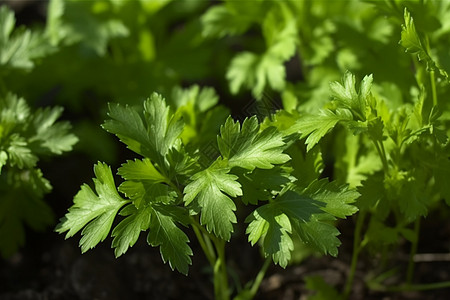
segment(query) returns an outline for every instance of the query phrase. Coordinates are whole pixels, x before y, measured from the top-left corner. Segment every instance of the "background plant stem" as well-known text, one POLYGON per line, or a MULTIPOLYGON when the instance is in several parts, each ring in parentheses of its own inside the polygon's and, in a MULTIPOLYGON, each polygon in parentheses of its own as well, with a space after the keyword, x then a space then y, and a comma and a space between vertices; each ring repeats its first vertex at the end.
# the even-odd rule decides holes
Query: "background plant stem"
POLYGON ((409 286, 412 282, 414 271, 415 266, 414 257, 417 252, 418 242, 419 238, 420 224, 420 217, 419 217, 415 220, 414 225, 414 229, 415 237, 414 241, 411 242, 411 250, 410 250, 408 266, 407 273, 406 281, 409 286))
POLYGON ((346 284, 344 290, 344 299, 348 299, 352 288, 357 266, 359 254, 362 248, 361 238, 362 228, 364 223, 366 212, 362 210, 358 215, 355 229, 354 233, 353 248, 352 258, 351 262, 350 273, 347 278, 346 284))

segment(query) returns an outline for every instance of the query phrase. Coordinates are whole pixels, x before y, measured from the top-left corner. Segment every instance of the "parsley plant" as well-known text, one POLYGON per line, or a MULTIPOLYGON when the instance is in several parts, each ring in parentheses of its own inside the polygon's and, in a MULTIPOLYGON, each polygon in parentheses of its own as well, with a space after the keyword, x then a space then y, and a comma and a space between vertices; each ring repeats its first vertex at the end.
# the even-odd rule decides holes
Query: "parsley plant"
MULTIPOLYGON (((235 225, 238 221, 236 215, 237 201, 255 207, 253 211, 246 219, 248 239, 251 245, 260 244, 267 260, 286 268, 290 260, 293 247, 292 235, 295 234, 322 253, 336 256, 340 242, 337 238, 338 231, 331 221, 354 214, 358 210, 352 204, 360 193, 324 179, 313 178, 305 182, 291 174, 294 167, 289 151, 299 154, 298 136, 287 135, 273 126, 261 126, 256 117, 245 119, 242 124, 229 117, 221 127, 217 139, 204 142, 216 144, 218 157, 210 157, 210 161, 205 165, 199 145, 184 134, 189 129, 181 117, 185 106, 180 106, 174 112, 162 96, 156 93, 144 102, 142 109, 115 104, 109 106, 109 118, 103 125, 104 129, 116 135, 127 147, 138 155, 137 159, 125 162, 117 171, 124 181, 116 187, 110 167, 100 162, 95 165, 94 190, 84 184, 74 199, 74 204, 55 230, 70 237, 81 230, 82 236, 80 245, 83 252, 94 247, 111 233, 116 256, 120 256, 136 243, 141 231, 148 231, 147 240, 149 245, 160 248, 162 258, 171 268, 187 275, 192 253, 185 230, 192 229, 214 271, 215 294, 218 299, 229 299, 225 244, 231 240, 235 225), (113 222, 117 215, 122 216, 121 221, 112 229, 113 222)), ((240 292, 250 298, 256 294, 260 279, 249 289, 240 292)), ((198 97, 191 100, 184 105, 200 106, 198 97)), ((196 119, 200 120, 211 111, 197 112, 196 119)), ((262 275, 268 267, 267 262, 262 268, 262 275)))

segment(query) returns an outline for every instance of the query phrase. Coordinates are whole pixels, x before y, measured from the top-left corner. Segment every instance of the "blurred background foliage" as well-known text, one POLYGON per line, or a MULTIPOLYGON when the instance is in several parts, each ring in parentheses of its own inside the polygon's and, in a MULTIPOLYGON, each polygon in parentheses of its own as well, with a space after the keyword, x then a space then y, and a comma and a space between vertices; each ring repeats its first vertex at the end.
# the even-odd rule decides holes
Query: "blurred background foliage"
POLYGON ((450 30, 448 1, 223 1, 104 1, 52 0, 27 3, 35 10, 40 8, 41 14, 36 13, 31 21, 26 15, 19 21, 31 28, 34 41, 26 50, 30 53, 31 64, 21 64, 19 68, 8 70, 1 82, 9 90, 22 96, 33 106, 60 105, 66 108, 66 115, 73 120, 75 131, 80 138, 79 149, 86 147, 85 152, 93 159, 113 161, 116 155, 111 138, 97 126, 105 117, 106 102, 137 104, 155 91, 169 96, 176 86, 187 87, 193 84, 214 87, 218 93, 220 101, 230 108, 233 114, 239 116, 246 105, 256 99, 270 101, 269 105, 283 107, 287 110, 312 111, 329 101, 329 83, 340 79, 345 71, 350 71, 359 78, 372 73, 377 83, 376 88, 392 107, 409 99, 405 92, 417 86, 413 72, 403 72, 411 67, 410 58, 399 44, 404 5, 413 14, 418 27, 431 37, 429 45, 440 45, 432 51, 442 67, 449 68, 448 43, 445 33, 450 30))

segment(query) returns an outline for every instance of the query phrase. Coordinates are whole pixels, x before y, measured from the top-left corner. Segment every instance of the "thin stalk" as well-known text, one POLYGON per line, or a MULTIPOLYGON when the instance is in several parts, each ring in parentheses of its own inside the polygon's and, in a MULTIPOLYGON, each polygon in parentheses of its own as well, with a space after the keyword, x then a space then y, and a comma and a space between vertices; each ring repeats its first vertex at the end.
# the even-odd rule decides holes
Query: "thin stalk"
POLYGON ((386 151, 384 145, 382 141, 379 141, 380 146, 382 154, 385 170, 385 173, 388 169, 388 165, 386 151))
POLYGON ((362 248, 361 240, 362 230, 365 219, 366 212, 361 211, 357 217, 357 220, 354 235, 352 257, 350 270, 350 274, 347 278, 346 284, 344 290, 344 299, 348 299, 352 288, 357 266, 359 254, 362 248))
POLYGON ((227 268, 226 264, 225 249, 225 241, 215 237, 214 236, 212 240, 214 244, 218 255, 216 262, 214 266, 214 282, 215 298, 218 300, 229 300, 230 298, 229 289, 227 268))
POLYGON ((437 96, 435 80, 435 72, 436 71, 432 70, 428 73, 430 73, 430 77, 431 87, 432 93, 433 105, 436 106, 438 105, 437 96))
POLYGON ((222 283, 221 285, 222 279, 220 275, 221 263, 222 262, 218 259, 217 259, 213 269, 214 274, 213 277, 214 287, 214 291, 215 299, 218 300, 223 300, 227 299, 224 294, 222 290, 222 283))
POLYGON ((200 226, 195 219, 191 218, 192 220, 192 227, 202 249, 207 259, 212 267, 214 267, 216 262, 216 255, 210 241, 209 237, 203 234, 202 233, 199 227, 201 227, 200 226))
MULTIPOLYGON (((436 88, 435 73, 434 69, 433 69, 429 71, 430 75, 430 79, 431 89, 432 94, 433 106, 437 106, 438 104, 436 88)), ((428 36, 425 36, 426 40, 425 41, 426 52, 431 53, 430 45, 428 36)))
POLYGON ((388 165, 387 161, 386 154, 383 143, 379 141, 373 140, 372 140, 379 155, 383 165, 383 169, 385 174, 387 175, 388 173, 388 165))
POLYGON ((417 252, 419 236, 420 226, 420 219, 419 217, 415 219, 414 228, 415 240, 411 242, 411 248, 409 256, 409 260, 408 264, 407 275, 406 279, 407 285, 411 284, 413 278, 415 265, 414 258, 417 252))
POLYGON ((267 257, 261 269, 258 273, 251 287, 249 296, 252 297, 249 299, 253 299, 258 291, 262 281, 269 266, 270 266, 271 262, 272 261, 270 256, 268 257, 267 257))

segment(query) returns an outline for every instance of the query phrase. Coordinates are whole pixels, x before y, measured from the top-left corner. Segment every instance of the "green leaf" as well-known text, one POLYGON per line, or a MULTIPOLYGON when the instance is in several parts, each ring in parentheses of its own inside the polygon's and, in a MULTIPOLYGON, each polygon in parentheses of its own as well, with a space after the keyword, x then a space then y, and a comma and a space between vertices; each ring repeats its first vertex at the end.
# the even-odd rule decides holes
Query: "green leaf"
MULTIPOLYGON (((181 137, 183 144, 193 148, 201 148, 210 144, 215 140, 221 126, 229 116, 229 112, 227 108, 218 104, 219 98, 214 89, 206 87, 201 88, 196 85, 189 88, 183 89, 179 87, 172 89, 172 94, 170 103, 176 108, 175 114, 182 117, 184 123, 185 123, 181 137)), ((178 151, 182 151, 180 148, 178 151)))
POLYGON ((122 215, 128 216, 118 224, 114 229, 112 235, 114 239, 111 246, 115 248, 115 255, 117 257, 123 254, 131 247, 135 244, 141 232, 150 229, 147 239, 148 243, 154 247, 160 246, 160 251, 164 262, 168 261, 172 269, 176 269, 187 276, 189 266, 191 263, 192 250, 188 245, 189 240, 186 234, 176 226, 176 222, 186 225, 188 220, 187 211, 179 207, 150 205, 138 210, 132 203, 121 211, 122 215))
POLYGON ((53 52, 54 48, 49 45, 45 39, 42 33, 37 30, 32 31, 21 28, 14 30, 16 19, 15 21, 14 13, 5 5, 0 6, 0 66, 2 66, 2 71, 0 71, 0 76, 4 75, 2 73, 9 69, 16 69, 29 70, 34 67, 34 60, 53 52))
POLYGON ((79 42, 83 50, 93 52, 100 57, 106 54, 109 43, 112 39, 126 37, 130 35, 130 31, 118 17, 113 8, 113 1, 104 2, 102 6, 95 2, 77 1, 68 1, 54 0, 50 2, 46 31, 47 36, 50 38, 53 45, 71 45, 79 42))
POLYGON ((300 147, 299 143, 295 143, 287 149, 287 153, 292 157, 290 164, 292 167, 292 171, 291 173, 294 177, 299 179, 296 185, 303 185, 307 186, 311 182, 315 180, 322 174, 324 166, 322 156, 320 149, 316 147, 307 152, 305 151, 306 149, 303 144, 300 147))
POLYGON ((156 169, 148 158, 143 158, 145 159, 139 160, 135 159, 134 161, 129 160, 118 169, 118 175, 122 176, 126 180, 130 180, 130 181, 134 180, 141 181, 146 180, 155 183, 163 182, 167 179, 162 175, 161 175, 157 169, 156 169))
POLYGON ((60 154, 64 151, 69 151, 78 139, 73 134, 69 134, 70 126, 69 122, 55 122, 60 117, 62 110, 59 108, 53 108, 39 109, 32 114, 24 99, 18 97, 10 93, 3 97, 0 100, 1 111, 0 116, 0 139, 4 153, 3 158, 9 160, 10 166, 17 166, 20 168, 31 168, 35 166, 39 155, 60 154))
POLYGON ((324 205, 323 204, 305 194, 300 194, 295 191, 289 190, 284 193, 278 197, 273 205, 288 216, 291 219, 298 220, 304 222, 308 222, 313 214, 321 213, 320 207, 324 205))
POLYGON ((196 170, 195 165, 198 161, 188 153, 187 153, 185 148, 181 148, 178 150, 172 147, 169 151, 166 157, 170 168, 169 177, 174 179, 175 181, 180 182, 184 181, 185 177, 190 177, 196 170))
POLYGON ((272 255, 275 263, 286 266, 290 259, 290 251, 294 248, 289 233, 297 233, 303 242, 310 245, 322 253, 336 256, 338 252, 337 247, 341 244, 337 236, 339 232, 331 223, 337 217, 343 218, 356 212, 357 208, 351 205, 359 195, 356 191, 348 190, 346 186, 340 186, 334 183, 329 183, 326 179, 312 182, 306 189, 288 190, 283 192, 273 200, 255 210, 245 221, 249 224, 246 231, 249 242, 253 245, 264 237, 263 250, 266 255, 272 255))
POLYGON ((128 161, 119 168, 118 172, 126 181, 120 184, 118 190, 123 193, 132 200, 135 206, 140 209, 148 205, 148 203, 168 203, 173 202, 177 195, 167 184, 160 184, 168 180, 158 172, 149 159, 146 158, 141 160, 128 161))
POLYGON ((281 63, 291 58, 295 53, 298 40, 298 35, 296 18, 292 14, 291 10, 284 2, 278 2, 279 7, 270 11, 264 19, 262 26, 263 33, 267 46, 267 50, 266 55, 278 60, 281 63))
POLYGON ((124 107, 118 104, 109 106, 109 115, 111 119, 104 122, 103 127, 107 131, 116 135, 133 151, 144 156, 149 158, 154 162, 158 163, 159 167, 165 167, 164 157, 172 147, 177 147, 180 141, 179 138, 183 128, 183 122, 172 114, 164 99, 160 95, 153 93, 151 97, 144 102, 144 116, 140 115, 136 109, 126 106, 124 107))
POLYGON ((349 72, 344 73, 343 83, 342 84, 338 82, 332 82, 330 85, 331 94, 335 101, 336 101, 345 108, 349 109, 357 119, 357 120, 364 121, 366 120, 366 108, 368 104, 368 98, 371 97, 371 88, 373 79, 372 75, 365 76, 361 82, 360 89, 357 93, 356 88, 356 80, 355 76, 349 72))
POLYGON ((27 104, 23 98, 19 98, 13 94, 9 93, 4 97, 0 97, 0 140, 1 144, 0 149, 3 149, 2 160, 6 163, 9 161, 10 166, 16 166, 20 168, 31 168, 35 166, 39 158, 32 151, 32 150, 23 131, 27 128, 31 112, 27 104))
MULTIPOLYGON (((254 71, 257 67, 259 63, 260 59, 256 54, 249 52, 242 52, 235 56, 230 63, 226 75, 227 80, 228 78, 231 94, 237 94, 242 86, 249 88, 256 86, 257 77, 254 73, 254 71)), ((262 91, 256 91, 259 93, 262 91)))
POLYGON ((298 41, 297 23, 289 8, 284 3, 276 2, 267 14, 258 18, 263 20, 262 25, 262 29, 266 45, 265 52, 259 55, 249 52, 244 52, 240 53, 234 57, 229 66, 226 76, 230 83, 230 89, 233 94, 236 94, 242 86, 252 90, 252 95, 260 101, 263 97, 265 88, 269 86, 276 91, 281 91, 285 88, 286 78, 285 62, 294 55, 298 41))
POLYGON ((24 138, 16 134, 12 134, 10 138, 9 145, 7 149, 11 166, 16 166, 20 168, 31 168, 35 166, 38 160, 38 157, 32 153, 24 138))
POLYGON ((262 98, 264 94, 264 90, 267 84, 275 91, 281 91, 285 88, 286 80, 286 72, 283 61, 275 56, 265 54, 267 55, 262 56, 258 66, 255 71, 256 75, 256 81, 252 91, 253 96, 258 99, 262 98))
MULTIPOLYGON (((194 85, 189 88, 183 89, 177 86, 172 91, 171 104, 174 103, 178 113, 179 109, 186 110, 195 109, 192 113, 205 112, 213 107, 218 104, 219 98, 214 89, 209 87, 204 87, 200 88, 198 85, 194 85)), ((191 111, 188 112, 191 113, 191 111)))
POLYGON ((244 204, 258 204, 258 201, 271 199, 273 191, 280 191, 283 185, 289 184, 290 180, 289 175, 285 173, 280 167, 275 167, 271 169, 255 169, 251 172, 234 173, 239 176, 239 182, 242 186, 243 194, 241 199, 244 204))
POLYGON ((291 258, 291 252, 294 248, 292 240, 289 234, 292 232, 291 224, 289 219, 284 213, 279 215, 275 216, 273 220, 270 224, 264 239, 263 245, 266 255, 271 255, 274 262, 284 268, 287 266, 291 258))
POLYGON ((420 61, 425 59, 427 64, 431 64, 430 67, 434 67, 434 62, 431 58, 422 44, 422 42, 416 30, 414 22, 412 16, 405 6, 404 13, 404 23, 402 26, 401 38, 400 43, 407 51, 417 55, 420 61))
POLYGON ((151 140, 155 149, 163 156, 167 155, 168 150, 176 146, 183 128, 183 121, 176 117, 170 110, 162 96, 155 93, 153 93, 151 97, 144 103, 144 116, 148 124, 149 135, 153 137, 151 140))
POLYGON ((360 185, 362 181, 366 179, 371 174, 382 169, 382 164, 377 152, 372 150, 368 151, 367 146, 367 136, 363 135, 357 135, 345 133, 345 137, 341 137, 343 141, 341 147, 336 154, 337 157, 340 157, 339 161, 336 165, 336 173, 343 177, 350 187, 354 188, 360 185))
POLYGON ((219 5, 210 8, 201 18, 203 28, 202 32, 203 36, 208 37, 216 37, 220 38, 229 35, 237 35, 245 32, 250 25, 252 20, 234 12, 225 6, 219 6, 219 5))
POLYGON ((345 218, 356 213, 358 210, 356 206, 352 205, 360 195, 355 189, 349 189, 347 185, 339 185, 335 182, 330 182, 326 179, 322 179, 314 181, 304 190, 300 192, 303 195, 308 196, 315 201, 318 201, 326 204, 321 209, 329 214, 339 218, 345 218))
POLYGON ((291 252, 294 248, 292 240, 289 234, 292 233, 292 223, 301 222, 308 222, 311 217, 314 213, 321 213, 321 210, 319 209, 320 203, 312 199, 299 194, 294 191, 288 191, 278 197, 273 201, 256 209, 252 214, 247 217, 246 222, 249 223, 246 231, 249 242, 253 245, 263 238, 263 249, 266 256, 272 256, 274 262, 285 268, 291 257, 291 252))
POLYGON ((223 157, 227 159, 230 167, 238 166, 247 169, 252 170, 256 168, 268 169, 273 168, 273 164, 280 164, 284 163, 290 159, 289 155, 283 153, 285 145, 282 134, 273 127, 269 127, 260 132, 260 128, 256 116, 244 120, 241 129, 239 123, 233 121, 231 117, 227 119, 225 125, 221 127, 220 134, 218 138, 218 146, 223 157))
POLYGON ((50 153, 58 155, 71 150, 73 146, 78 140, 76 136, 68 133, 72 126, 67 122, 55 122, 61 116, 63 109, 58 107, 50 108, 38 109, 33 115, 32 120, 34 135, 28 140, 35 152, 47 154, 50 153))
POLYGON ((146 180, 139 180, 135 181, 126 181, 121 184, 118 189, 122 193, 123 193, 132 200, 136 207, 140 208, 144 205, 145 206, 148 202, 159 203, 166 203, 166 204, 174 202, 174 198, 176 197, 176 193, 170 187, 165 184, 156 184, 153 182, 146 180))
MULTIPOLYGON (((274 218, 273 216, 273 212, 270 205, 264 205, 259 207, 255 210, 246 218, 245 222, 249 224, 246 230, 246 234, 248 234, 248 240, 251 244, 253 246, 266 234, 270 225, 270 222, 273 222, 274 218)), ((279 210, 278 214, 282 213, 279 210)))
POLYGON ((84 184, 74 198, 74 203, 67 214, 60 221, 55 230, 59 233, 66 232, 66 239, 72 236, 84 227, 80 244, 83 253, 92 248, 105 239, 109 233, 115 217, 120 208, 128 202, 118 195, 110 167, 103 163, 99 163, 94 166, 94 171, 96 178, 93 179, 97 194, 95 194, 89 186, 84 184))
POLYGON ((299 119, 294 126, 297 131, 301 133, 302 138, 308 137, 305 142, 307 145, 307 151, 309 151, 329 132, 336 126, 336 124, 342 121, 349 121, 353 119, 353 118, 349 110, 345 109, 340 109, 333 113, 331 110, 321 110, 318 115, 307 115, 299 119))
POLYGON ((248 88, 252 90, 252 94, 256 99, 261 100, 264 94, 264 90, 268 83, 275 91, 282 91, 285 86, 285 81, 286 73, 283 61, 272 55, 259 55, 249 52, 242 52, 234 57, 229 66, 226 77, 229 81, 231 94, 237 94, 242 87, 248 88))
POLYGON ((338 247, 341 243, 337 237, 339 235, 339 231, 331 224, 327 223, 335 219, 331 216, 323 214, 312 216, 309 222, 296 222, 294 226, 295 229, 302 241, 307 244, 324 254, 329 254, 336 257, 338 253, 338 247))
POLYGON ((292 231, 291 224, 289 218, 276 207, 270 204, 266 204, 256 209, 252 214, 247 217, 246 222, 249 223, 246 232, 249 235, 248 240, 253 245, 256 243, 263 237, 263 249, 266 256, 271 256, 274 262, 285 268, 287 265, 291 257, 291 252, 294 247, 292 240, 289 235, 292 231))
POLYGON ((192 182, 187 185, 184 190, 184 201, 186 206, 195 200, 201 208, 201 224, 206 226, 208 231, 225 240, 229 240, 233 231, 233 223, 236 223, 236 217, 234 213, 236 206, 232 199, 228 196, 234 197, 242 195, 241 185, 236 181, 238 177, 229 173, 229 168, 221 168, 217 162, 207 169, 199 172, 191 177, 192 182))
POLYGON ((127 106, 124 107, 118 104, 109 104, 109 112, 108 114, 111 120, 106 120, 102 126, 106 130, 111 133, 116 135, 121 141, 127 145, 129 149, 141 155, 149 157, 153 159, 157 157, 157 153, 153 148, 143 120, 141 116, 135 108, 127 106))
POLYGON ((187 275, 188 273, 188 268, 191 263, 192 250, 188 245, 189 240, 187 235, 176 225, 176 221, 183 220, 183 216, 180 214, 180 210, 176 210, 168 211, 168 208, 156 207, 155 208, 151 217, 150 230, 147 240, 150 245, 155 246, 160 246, 160 250, 163 261, 168 262, 172 270, 176 269, 181 273, 187 275))
POLYGON ((336 256, 338 252, 337 247, 341 244, 337 236, 340 232, 330 223, 337 217, 344 218, 357 212, 357 208, 351 204, 358 198, 359 194, 356 190, 349 190, 347 186, 342 186, 338 185, 334 182, 329 182, 325 179, 313 181, 307 188, 286 193, 280 197, 280 201, 277 201, 281 210, 289 216, 294 229, 304 243, 308 244, 322 253, 336 256))
POLYGON ((5 97, 1 97, 0 100, 1 109, 0 116, 0 122, 1 126, 0 133, 0 138, 4 138, 11 133, 17 129, 17 127, 25 127, 25 123, 29 120, 30 114, 31 114, 30 109, 26 102, 24 98, 19 98, 15 95, 9 92, 5 97))
POLYGON ((404 24, 402 24, 402 28, 400 44, 407 50, 405 51, 417 55, 419 61, 425 61, 427 66, 427 70, 432 71, 436 69, 439 71, 440 75, 444 77, 449 82, 449 75, 445 70, 438 66, 434 59, 431 56, 429 52, 429 45, 424 43, 422 38, 421 38, 416 30, 413 18, 406 7, 404 10, 404 24))
POLYGON ((112 232, 112 237, 114 237, 112 243, 112 247, 116 249, 114 249, 115 256, 118 257, 125 253, 128 249, 128 248, 133 246, 137 241, 141 231, 146 231, 150 226, 150 220, 152 211, 150 207, 146 207, 138 210, 133 204, 130 204, 121 210, 121 215, 129 215, 117 225, 112 232))

